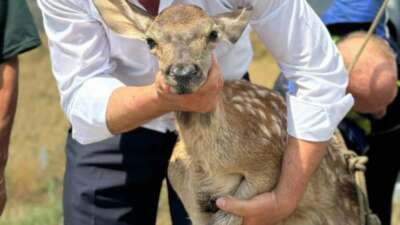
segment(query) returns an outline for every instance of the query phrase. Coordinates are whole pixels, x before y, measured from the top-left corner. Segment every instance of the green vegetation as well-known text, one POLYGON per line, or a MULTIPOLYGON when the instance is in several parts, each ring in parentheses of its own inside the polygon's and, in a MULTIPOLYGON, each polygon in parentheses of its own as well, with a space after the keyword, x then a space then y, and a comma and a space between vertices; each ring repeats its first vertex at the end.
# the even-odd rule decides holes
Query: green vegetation
POLYGON ((43 204, 36 204, 32 203, 21 206, 7 206, 13 208, 14 213, 10 214, 6 214, 4 218, 0 221, 0 225, 62 225, 62 213, 60 199, 58 198, 49 201, 43 204))

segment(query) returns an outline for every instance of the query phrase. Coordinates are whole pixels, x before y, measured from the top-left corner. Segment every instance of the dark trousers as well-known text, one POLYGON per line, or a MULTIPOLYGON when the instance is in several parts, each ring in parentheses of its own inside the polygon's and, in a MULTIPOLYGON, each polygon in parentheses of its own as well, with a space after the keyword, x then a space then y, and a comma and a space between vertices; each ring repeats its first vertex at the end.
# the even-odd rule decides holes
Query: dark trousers
MULTIPOLYGON (((166 176, 168 162, 177 138, 176 134, 171 132, 161 133, 142 128, 129 132, 101 142, 89 145, 81 145, 71 138, 71 134, 68 135, 66 150, 67 162, 64 183, 64 225, 155 225, 160 190, 163 180, 166 176)), ((169 201, 174 225, 190 225, 187 215, 172 188, 169 185, 169 201)))
MULTIPOLYGON (((400 130, 388 134, 371 136, 370 141, 370 149, 367 154, 369 158, 366 174, 370 205, 372 210, 379 216, 383 225, 391 225, 392 207, 392 198, 397 176, 400 169, 400 147, 399 143, 400 137, 400 130)), ((400 212, 393 212, 393 216, 395 214, 399 215, 400 212)))

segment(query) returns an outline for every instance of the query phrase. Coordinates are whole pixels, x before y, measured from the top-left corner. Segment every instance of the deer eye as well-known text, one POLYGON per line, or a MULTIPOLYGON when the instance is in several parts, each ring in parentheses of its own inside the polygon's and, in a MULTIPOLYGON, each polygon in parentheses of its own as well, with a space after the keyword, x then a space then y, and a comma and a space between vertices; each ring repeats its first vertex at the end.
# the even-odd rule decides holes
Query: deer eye
POLYGON ((156 41, 152 38, 147 38, 146 41, 149 48, 150 49, 154 49, 157 45, 156 41))
POLYGON ((219 36, 219 35, 218 31, 212 30, 214 31, 211 31, 208 37, 208 40, 211 42, 216 42, 218 40, 219 36))

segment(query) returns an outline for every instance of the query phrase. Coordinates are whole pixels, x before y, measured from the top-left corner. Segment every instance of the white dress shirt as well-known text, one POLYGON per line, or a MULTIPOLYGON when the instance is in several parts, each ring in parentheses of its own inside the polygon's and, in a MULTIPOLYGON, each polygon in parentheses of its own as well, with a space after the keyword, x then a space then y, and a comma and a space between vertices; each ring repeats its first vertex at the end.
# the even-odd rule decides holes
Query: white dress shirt
MULTIPOLYGON (((326 141, 331 137, 337 125, 354 103, 352 96, 346 94, 348 79, 342 60, 325 27, 305 0, 160 0, 160 11, 176 2, 199 5, 211 15, 229 11, 248 4, 253 6, 254 10, 250 25, 236 45, 219 44, 215 51, 225 79, 240 79, 247 70, 252 60, 252 52, 249 34, 251 28, 255 30, 278 62, 282 71, 288 79, 297 83, 298 91, 287 95, 288 115, 288 131, 291 136, 308 141, 326 141)), ((112 136, 106 124, 106 110, 110 95, 117 88, 123 86, 137 86, 148 85, 154 82, 158 66, 157 59, 150 53, 146 44, 138 40, 124 38, 113 32, 104 24, 91 0, 37 0, 43 13, 46 32, 48 36, 53 70, 61 96, 61 104, 73 128, 73 138, 84 144, 96 142, 112 136)), ((143 125, 144 127, 161 132, 174 129, 174 119, 170 113, 143 125)), ((135 4, 142 7, 136 0, 130 0, 135 4)))

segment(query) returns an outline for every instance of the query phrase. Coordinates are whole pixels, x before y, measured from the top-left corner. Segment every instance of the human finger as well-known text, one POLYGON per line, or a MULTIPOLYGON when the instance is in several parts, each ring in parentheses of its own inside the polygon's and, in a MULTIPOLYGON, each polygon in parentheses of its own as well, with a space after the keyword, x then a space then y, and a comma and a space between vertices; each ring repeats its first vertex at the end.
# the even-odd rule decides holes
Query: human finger
POLYGON ((242 200, 231 197, 224 197, 217 199, 216 203, 218 207, 219 208, 224 211, 238 216, 245 217, 249 214, 249 202, 245 200, 242 200))

